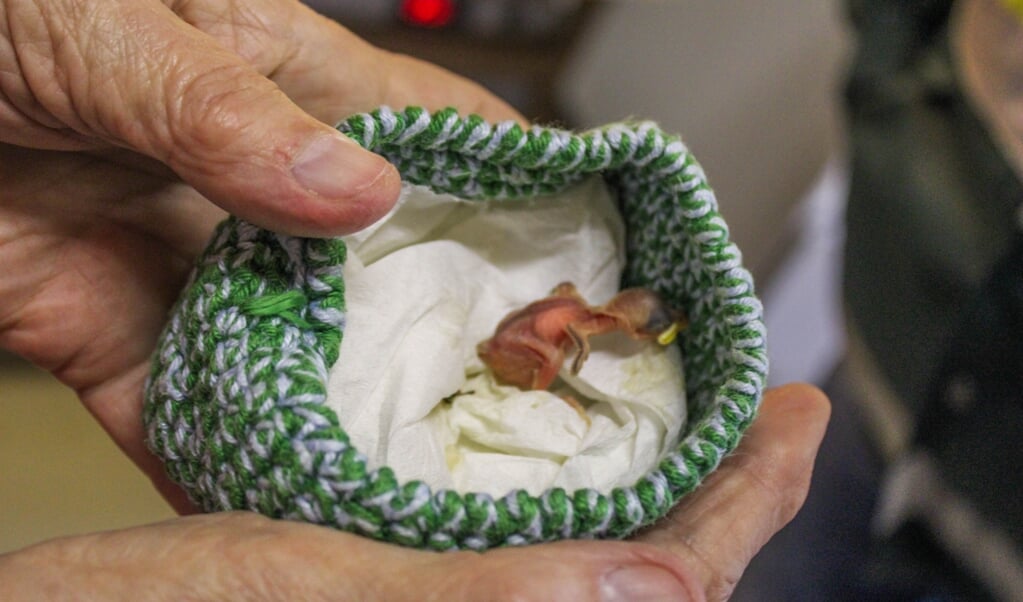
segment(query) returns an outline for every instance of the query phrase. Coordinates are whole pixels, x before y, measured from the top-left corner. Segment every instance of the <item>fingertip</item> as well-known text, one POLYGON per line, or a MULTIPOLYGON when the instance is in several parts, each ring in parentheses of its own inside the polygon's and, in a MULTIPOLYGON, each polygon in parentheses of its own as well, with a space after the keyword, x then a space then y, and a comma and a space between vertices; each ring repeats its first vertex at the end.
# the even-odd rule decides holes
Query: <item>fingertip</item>
POLYGON ((801 423, 811 425, 820 425, 821 429, 829 422, 831 411, 831 403, 826 394, 817 387, 808 383, 797 382, 783 385, 770 389, 765 393, 760 411, 761 415, 774 413, 783 414, 787 416, 796 415, 801 423))
POLYGON ((385 217, 395 205, 401 192, 402 182, 398 169, 388 162, 383 161, 382 169, 374 179, 365 187, 361 189, 351 198, 347 200, 349 206, 344 212, 346 219, 339 221, 337 234, 351 234, 367 227, 385 217))
POLYGON ((286 203, 280 208, 289 212, 284 221, 288 234, 311 236, 339 236, 354 233, 367 227, 386 216, 396 203, 401 191, 401 178, 396 168, 381 157, 358 147, 356 154, 338 158, 316 157, 310 162, 296 162, 290 171, 301 190, 298 202, 286 203))
POLYGON ((400 188, 400 179, 395 168, 382 157, 364 149, 342 134, 334 131, 314 136, 297 154, 290 171, 297 183, 317 200, 326 204, 325 216, 329 223, 314 225, 330 227, 340 234, 354 232, 371 224, 388 212, 397 198, 400 188))
POLYGON ((365 228, 384 217, 396 203, 401 189, 401 178, 395 167, 382 157, 364 149, 341 134, 324 126, 305 136, 306 142, 271 146, 263 155, 264 159, 234 163, 217 178, 204 175, 191 179, 184 173, 183 178, 196 184, 204 194, 227 211, 259 226, 273 231, 296 236, 327 237, 347 235, 365 228))

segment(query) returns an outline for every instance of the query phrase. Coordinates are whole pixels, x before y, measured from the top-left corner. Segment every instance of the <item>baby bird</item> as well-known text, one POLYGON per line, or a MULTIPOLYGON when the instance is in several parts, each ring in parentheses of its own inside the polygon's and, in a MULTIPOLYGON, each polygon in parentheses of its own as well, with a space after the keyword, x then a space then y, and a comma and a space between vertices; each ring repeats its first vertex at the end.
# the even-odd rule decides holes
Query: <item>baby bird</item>
POLYGON ((570 368, 574 375, 580 371, 590 352, 589 337, 620 330, 633 339, 655 340, 662 345, 670 344, 687 322, 682 313, 667 306, 657 294, 647 289, 635 288, 622 290, 603 306, 590 306, 570 282, 563 282, 554 289, 551 295, 512 312, 499 323, 493 336, 477 345, 478 355, 502 383, 528 390, 546 390, 556 378, 570 348, 577 349, 570 368))

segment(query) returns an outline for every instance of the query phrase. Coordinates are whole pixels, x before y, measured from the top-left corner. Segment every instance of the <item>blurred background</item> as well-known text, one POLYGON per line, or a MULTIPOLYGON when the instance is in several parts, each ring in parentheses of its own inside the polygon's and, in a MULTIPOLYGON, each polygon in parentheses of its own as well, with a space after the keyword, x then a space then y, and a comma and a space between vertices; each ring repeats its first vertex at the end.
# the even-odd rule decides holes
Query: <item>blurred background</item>
MULTIPOLYGON (((839 599, 828 595, 861 560, 877 471, 858 433, 839 369, 844 347, 837 292, 842 208, 846 184, 838 119, 839 93, 849 44, 840 1, 748 0, 591 2, 580 0, 309 0, 309 4, 380 46, 433 61, 483 83, 536 121, 583 129, 632 116, 657 120, 666 131, 679 132, 701 162, 717 192, 722 211, 765 300, 771 343, 773 381, 807 380, 825 387, 836 401, 835 416, 817 468, 833 475, 814 488, 804 513, 757 558, 736 594, 736 600, 839 599)), ((69 391, 16 358, 0 357, 0 509, 0 553, 51 537, 143 523, 172 517, 171 511, 98 428, 69 391)))

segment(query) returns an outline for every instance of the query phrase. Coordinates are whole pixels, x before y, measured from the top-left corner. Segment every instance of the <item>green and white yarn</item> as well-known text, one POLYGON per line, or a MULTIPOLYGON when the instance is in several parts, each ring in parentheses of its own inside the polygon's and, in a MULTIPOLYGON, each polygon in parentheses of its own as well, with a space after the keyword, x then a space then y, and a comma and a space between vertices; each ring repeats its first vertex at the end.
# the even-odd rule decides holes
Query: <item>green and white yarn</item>
POLYGON ((622 538, 662 516, 684 495, 694 489, 735 446, 759 406, 767 365, 761 307, 702 171, 684 145, 649 123, 617 124, 580 134, 539 127, 524 130, 514 123, 491 124, 447 110, 431 114, 415 107, 396 113, 386 108, 346 120, 338 129, 395 163, 405 180, 464 198, 508 202, 555 191, 597 172, 616 189, 627 230, 627 266, 623 286, 649 286, 688 313, 692 324, 682 338, 690 421, 678 447, 633 486, 610 491, 552 489, 537 498, 517 489, 498 499, 482 494, 433 491, 423 482, 400 483, 388 467, 371 468, 350 442, 335 413, 325 405, 327 376, 337 357, 345 326, 344 242, 277 235, 232 217, 221 224, 200 261, 161 338, 147 387, 144 415, 151 449, 165 461, 169 474, 206 510, 250 509, 271 516, 332 526, 386 541, 440 550, 526 544, 566 538, 622 538))

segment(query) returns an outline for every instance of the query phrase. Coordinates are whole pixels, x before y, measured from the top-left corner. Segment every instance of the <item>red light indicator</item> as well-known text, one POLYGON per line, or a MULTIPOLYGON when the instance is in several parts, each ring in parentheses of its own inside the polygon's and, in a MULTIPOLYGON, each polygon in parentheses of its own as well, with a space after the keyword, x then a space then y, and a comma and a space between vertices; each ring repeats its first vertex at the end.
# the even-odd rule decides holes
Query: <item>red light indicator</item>
POLYGON ((450 24, 455 15, 455 0, 403 0, 400 11, 402 19, 414 25, 425 27, 441 27, 450 24))

